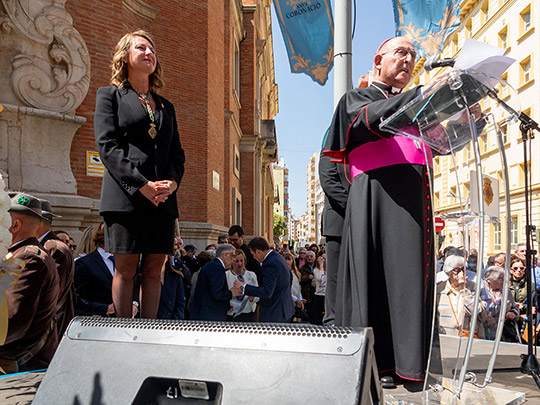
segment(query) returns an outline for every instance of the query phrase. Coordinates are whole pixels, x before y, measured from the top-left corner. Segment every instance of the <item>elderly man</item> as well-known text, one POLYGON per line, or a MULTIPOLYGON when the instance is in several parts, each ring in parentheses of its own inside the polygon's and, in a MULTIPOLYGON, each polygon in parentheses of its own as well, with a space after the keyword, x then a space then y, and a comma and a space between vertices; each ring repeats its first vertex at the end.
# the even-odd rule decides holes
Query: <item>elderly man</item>
POLYGON ((234 287, 229 290, 226 278, 226 270, 231 266, 233 258, 234 247, 229 244, 220 244, 216 250, 216 258, 204 265, 198 273, 198 278, 192 294, 192 298, 190 311, 192 320, 226 321, 231 299, 236 296, 240 295, 240 288, 234 287))
MULTIPOLYGON (((474 287, 472 283, 468 282, 465 271, 466 267, 466 262, 464 257, 451 255, 444 262, 443 271, 447 274, 448 279, 444 284, 440 284, 438 288, 437 301, 439 316, 439 333, 448 335, 459 336, 469 336, 474 304, 474 296, 471 290, 474 287)), ((475 336, 481 338, 485 337, 484 329, 482 324, 487 320, 487 313, 483 302, 481 301, 479 307, 479 312, 477 320, 477 325, 474 331, 475 336)))
POLYGON ((36 238, 42 217, 41 202, 36 197, 22 193, 17 193, 11 200, 11 205, 9 211, 12 221, 9 230, 12 235, 12 244, 8 250, 8 256, 24 261, 25 265, 16 284, 6 290, 9 319, 7 335, 4 345, 0 346, 0 374, 46 368, 50 362, 58 344, 57 336, 54 330, 54 317, 57 305, 59 291, 57 270, 53 260, 36 238))
MULTIPOLYGON (((422 144, 405 137, 392 135, 379 129, 380 118, 388 117, 417 96, 420 89, 400 92, 409 82, 415 65, 416 51, 410 41, 403 37, 388 39, 379 47, 374 58, 374 81, 369 87, 351 90, 344 95, 337 106, 322 152, 333 161, 350 164, 347 173, 352 180, 346 206, 339 266, 328 268, 328 280, 336 280, 335 302, 328 305, 335 311, 335 325, 370 327, 374 330, 376 360, 381 374, 393 377, 394 373, 406 379, 419 380, 424 379, 428 356, 433 305, 432 301, 433 275, 432 263, 433 238, 430 231, 432 217, 428 177, 428 168, 422 144)), ((393 381, 389 378, 387 387, 392 387, 393 381)))
MULTIPOLYGON (((531 268, 532 270, 531 274, 531 278, 532 282, 539 286, 540 282, 540 266, 535 265, 535 259, 534 254, 531 257, 531 264, 532 262, 531 268)), ((521 242, 516 245, 515 254, 525 265, 526 263, 526 243, 521 242)))

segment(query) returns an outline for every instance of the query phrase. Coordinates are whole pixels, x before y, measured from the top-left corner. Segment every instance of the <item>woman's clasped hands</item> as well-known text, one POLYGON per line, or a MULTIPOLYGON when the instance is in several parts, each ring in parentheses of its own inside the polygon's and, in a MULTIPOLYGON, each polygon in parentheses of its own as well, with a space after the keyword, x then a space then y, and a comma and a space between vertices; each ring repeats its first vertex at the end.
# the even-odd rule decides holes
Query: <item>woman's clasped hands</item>
POLYGON ((177 184, 175 180, 160 180, 158 181, 148 181, 145 185, 140 188, 140 192, 157 207, 160 203, 165 202, 169 196, 176 190, 177 184))

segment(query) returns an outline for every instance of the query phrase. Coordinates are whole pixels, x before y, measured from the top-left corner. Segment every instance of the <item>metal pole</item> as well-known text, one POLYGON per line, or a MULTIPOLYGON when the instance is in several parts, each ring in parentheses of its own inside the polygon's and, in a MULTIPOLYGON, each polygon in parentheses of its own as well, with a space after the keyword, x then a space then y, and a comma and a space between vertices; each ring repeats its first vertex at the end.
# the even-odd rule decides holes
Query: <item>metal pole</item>
MULTIPOLYGON (((470 252, 470 247, 469 228, 469 224, 467 221, 465 224, 465 239, 464 244, 466 252, 467 250, 467 256, 470 252)), ((466 199, 466 205, 465 209, 466 213, 465 215, 467 216, 469 212, 470 208, 469 206, 470 200, 469 195, 466 199)))
POLYGON ((334 29, 334 108, 336 107, 343 94, 352 88, 352 45, 351 4, 351 0, 335 0, 334 29))

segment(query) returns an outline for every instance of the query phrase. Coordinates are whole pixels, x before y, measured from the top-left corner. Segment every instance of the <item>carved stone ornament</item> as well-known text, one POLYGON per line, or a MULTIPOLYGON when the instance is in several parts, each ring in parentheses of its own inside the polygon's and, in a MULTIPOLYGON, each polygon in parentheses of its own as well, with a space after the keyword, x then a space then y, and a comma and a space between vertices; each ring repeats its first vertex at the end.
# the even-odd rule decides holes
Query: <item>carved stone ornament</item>
MULTIPOLYGON (((90 82, 90 59, 86 45, 81 35, 73 26, 73 20, 65 8, 65 0, 1 0, 0 17, 1 36, 6 37, 6 45, 11 47, 9 72, 10 76, 11 90, 24 105, 65 114, 73 114, 86 96, 90 82)), ((6 100, 12 102, 16 100, 6 100)))

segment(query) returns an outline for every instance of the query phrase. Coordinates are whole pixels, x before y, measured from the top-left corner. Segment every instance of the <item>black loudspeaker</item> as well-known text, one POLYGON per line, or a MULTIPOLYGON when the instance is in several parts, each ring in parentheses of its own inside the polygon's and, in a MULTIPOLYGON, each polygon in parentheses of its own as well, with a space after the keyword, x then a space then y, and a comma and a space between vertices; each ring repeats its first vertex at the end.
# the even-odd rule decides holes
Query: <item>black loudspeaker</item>
POLYGON ((83 317, 73 319, 63 338, 34 399, 34 404, 168 404, 191 403, 230 404, 384 404, 373 352, 373 331, 369 328, 355 328, 291 324, 234 323, 83 317))

